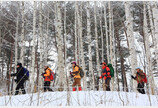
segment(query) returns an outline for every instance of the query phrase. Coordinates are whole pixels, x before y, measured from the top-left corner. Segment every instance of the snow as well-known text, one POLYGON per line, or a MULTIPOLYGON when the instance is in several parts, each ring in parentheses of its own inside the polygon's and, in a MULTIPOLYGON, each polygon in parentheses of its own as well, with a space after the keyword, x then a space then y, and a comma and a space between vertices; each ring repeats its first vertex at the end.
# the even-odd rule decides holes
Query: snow
MULTIPOLYGON (((74 92, 70 91, 70 106, 151 106, 158 106, 158 95, 150 95, 151 102, 150 104, 149 97, 149 96, 145 94, 135 93, 124 92, 106 91, 76 91, 74 92)), ((6 96, 0 97, 0 106, 38 106, 36 105, 43 106, 66 106, 68 105, 67 98, 67 93, 69 92, 64 91, 62 92, 50 92, 40 93, 38 99, 38 93, 33 94, 29 94, 13 96, 6 96)))

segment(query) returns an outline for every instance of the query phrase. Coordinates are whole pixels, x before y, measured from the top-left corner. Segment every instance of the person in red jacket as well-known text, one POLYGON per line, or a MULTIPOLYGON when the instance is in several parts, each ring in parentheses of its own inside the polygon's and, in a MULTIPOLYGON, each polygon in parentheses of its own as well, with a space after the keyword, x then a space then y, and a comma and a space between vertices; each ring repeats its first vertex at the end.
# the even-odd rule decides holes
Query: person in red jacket
POLYGON ((45 68, 45 73, 42 73, 42 75, 44 79, 44 91, 45 93, 48 89, 48 91, 54 91, 50 88, 50 84, 51 80, 50 81, 51 70, 48 66, 44 66, 45 68))
POLYGON ((102 68, 102 75, 98 78, 101 79, 103 78, 105 81, 105 83, 106 91, 110 91, 110 82, 111 78, 110 73, 110 68, 106 66, 108 65, 104 62, 102 64, 101 62, 102 68))
POLYGON ((137 84, 137 89, 139 93, 145 94, 144 85, 144 83, 148 83, 147 82, 146 74, 142 71, 144 70, 141 70, 138 66, 136 69, 137 73, 136 71, 136 75, 135 78, 132 74, 131 77, 132 78, 137 81, 138 85, 137 84))

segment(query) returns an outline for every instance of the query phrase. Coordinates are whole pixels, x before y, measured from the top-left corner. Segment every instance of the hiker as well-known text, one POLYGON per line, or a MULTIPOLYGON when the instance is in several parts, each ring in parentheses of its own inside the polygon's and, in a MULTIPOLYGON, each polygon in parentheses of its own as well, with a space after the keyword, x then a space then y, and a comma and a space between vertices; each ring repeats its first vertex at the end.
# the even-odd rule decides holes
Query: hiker
POLYGON ((70 75, 73 77, 74 81, 72 87, 73 87, 73 91, 76 91, 76 84, 78 86, 78 90, 81 91, 82 90, 81 85, 81 78, 80 74, 79 67, 76 63, 77 62, 72 62, 71 65, 72 63, 73 72, 70 72, 70 75))
POLYGON ((10 75, 12 76, 10 77, 15 76, 16 76, 15 82, 17 83, 15 94, 16 95, 18 95, 19 91, 20 88, 22 90, 22 94, 26 94, 26 92, 24 86, 25 81, 28 79, 27 74, 26 76, 24 68, 21 63, 17 63, 17 72, 10 75))
POLYGON ((48 91, 54 91, 50 88, 51 78, 50 80, 51 71, 52 71, 48 66, 44 66, 44 69, 45 73, 40 74, 43 76, 44 80, 44 91, 45 93, 48 89, 48 91))
POLYGON ((102 75, 99 77, 97 78, 100 79, 104 78, 105 82, 106 91, 110 91, 110 79, 111 81, 110 69, 105 62, 101 63, 102 67, 102 75))
POLYGON ((147 82, 146 74, 142 71, 144 70, 141 70, 138 66, 136 69, 137 72, 135 78, 132 74, 131 77, 132 78, 135 80, 137 80, 138 86, 137 84, 137 89, 139 93, 145 94, 144 85, 144 83, 148 83, 147 82))

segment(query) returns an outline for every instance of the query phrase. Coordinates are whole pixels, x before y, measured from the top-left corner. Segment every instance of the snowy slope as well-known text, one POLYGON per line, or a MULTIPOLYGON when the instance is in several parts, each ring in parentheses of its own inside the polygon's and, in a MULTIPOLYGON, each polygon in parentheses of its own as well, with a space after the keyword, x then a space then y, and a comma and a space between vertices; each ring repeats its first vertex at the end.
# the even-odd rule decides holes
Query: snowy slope
MULTIPOLYGON (((149 100, 149 96, 138 93, 119 92, 99 91, 78 91, 74 92, 70 92, 70 106, 151 106, 158 106, 158 95, 151 95, 150 97, 151 103, 149 100)), ((38 106, 36 105, 43 106, 66 106, 68 105, 67 98, 67 92, 65 91, 63 92, 52 92, 40 93, 39 95, 39 99, 37 93, 33 94, 20 95, 11 97, 7 96, 0 97, 0 106, 38 106)))

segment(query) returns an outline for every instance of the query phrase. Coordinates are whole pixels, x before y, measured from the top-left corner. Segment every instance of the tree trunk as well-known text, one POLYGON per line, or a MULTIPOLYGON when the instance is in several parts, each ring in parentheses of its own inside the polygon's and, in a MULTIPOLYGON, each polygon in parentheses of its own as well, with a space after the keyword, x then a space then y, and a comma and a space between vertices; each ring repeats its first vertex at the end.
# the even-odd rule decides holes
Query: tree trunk
MULTIPOLYGON (((44 52, 44 41, 43 37, 44 39, 43 35, 42 22, 43 21, 42 16, 42 3, 40 0, 40 7, 39 22, 39 27, 40 33, 39 37, 40 35, 39 40, 40 54, 40 60, 39 64, 40 62, 39 67, 39 71, 37 68, 38 71, 37 72, 38 76, 37 74, 38 78, 40 73, 40 76, 43 72, 44 67, 44 63, 47 64, 45 60, 44 62, 45 58, 44 60, 43 57, 45 54, 47 58, 47 50, 44 52)), ((42 77, 41 80, 39 82, 40 86, 42 83, 42 77)), ((46 44, 45 48, 48 49, 47 46, 48 48, 47 43, 46 44)), ((48 43, 47 39, 48 40, 47 38, 49 37, 47 37, 45 40, 46 40, 46 43, 47 41, 48 43)), ((37 64, 38 66, 38 63, 37 64)))
POLYGON ((154 41, 155 45, 154 44, 155 48, 154 46, 155 52, 155 56, 157 64, 157 70, 158 68, 158 25, 157 27, 158 23, 158 7, 156 5, 157 2, 153 2, 155 3, 152 3, 152 7, 154 8, 152 8, 154 23, 155 32, 154 35, 154 39, 155 43, 154 41))
MULTIPOLYGON (((98 37, 97 24, 97 13, 96 0, 94 3, 94 15, 95 29, 95 33, 96 47, 96 66, 97 70, 96 68, 97 72, 97 76, 100 76, 101 74, 100 70, 100 66, 99 63, 100 65, 99 58, 99 50, 98 41, 98 37)), ((98 87, 95 88, 100 89, 98 87)), ((100 83, 99 84, 100 86, 100 83)))
POLYGON ((24 51, 25 47, 24 49, 25 45, 24 41, 25 43, 24 38, 25 40, 24 35, 24 26, 25 22, 24 17, 24 1, 22 1, 22 12, 21 10, 22 16, 22 26, 21 39, 21 52, 20 57, 20 61, 24 66, 24 51))
POLYGON ((78 26, 77 23, 78 23, 77 20, 77 16, 78 18, 77 14, 78 6, 76 1, 75 3, 75 60, 78 64, 79 63, 78 56, 78 40, 77 27, 78 26))
POLYGON ((101 60, 103 63, 104 59, 104 44, 103 31, 102 26, 103 28, 102 21, 102 11, 101 9, 100 18, 100 25, 101 37, 102 49, 102 54, 101 52, 102 58, 101 60))
POLYGON ((58 71, 59 79, 63 79, 61 80, 59 80, 59 88, 60 86, 59 91, 62 91, 65 83, 66 83, 65 76, 64 67, 63 63, 64 64, 63 50, 62 39, 61 29, 62 29, 61 14, 61 7, 60 2, 56 2, 57 9, 57 13, 54 15, 58 15, 56 17, 56 24, 57 38, 58 42, 57 40, 58 54, 58 71))
POLYGON ((150 51, 151 53, 149 45, 149 40, 148 36, 149 38, 148 29, 147 23, 146 12, 146 2, 144 2, 144 19, 143 23, 144 21, 143 26, 144 33, 145 43, 146 52, 147 66, 147 71, 149 75, 149 82, 151 90, 152 95, 154 95, 154 82, 153 73, 152 66, 151 55, 150 51))
POLYGON ((110 62, 109 49, 109 40, 108 31, 107 27, 108 28, 107 23, 107 19, 106 15, 107 17, 106 10, 106 3, 104 6, 104 16, 105 24, 106 38, 106 49, 107 57, 106 55, 108 64, 110 62))
MULTIPOLYGON (((130 3, 132 2, 125 2, 125 9, 126 21, 127 33, 127 37, 129 44, 130 58, 130 62, 131 66, 132 74, 135 74, 135 69, 137 65, 137 59, 135 47, 134 40, 133 29, 133 25, 132 16, 130 10, 130 3)), ((136 90, 136 83, 133 79, 131 83, 132 83, 132 89, 133 87, 135 92, 136 90)))
POLYGON ((92 47, 92 43, 91 36, 92 38, 91 33, 91 28, 90 24, 91 26, 90 17, 90 9, 89 2, 87 2, 87 34, 89 46, 88 44, 88 50, 89 64, 89 75, 93 77, 92 78, 93 83, 92 84, 90 83, 92 86, 93 84, 93 91, 95 88, 95 81, 93 68, 92 57, 92 50, 91 45, 92 47))
POLYGON ((31 73, 31 77, 30 75, 31 79, 30 77, 31 83, 30 82, 32 91, 33 92, 35 84, 34 80, 35 82, 35 75, 36 77, 35 72, 35 51, 36 41, 35 43, 36 39, 36 11, 37 5, 36 1, 34 1, 34 5, 33 18, 33 42, 32 55, 32 62, 31 73))

